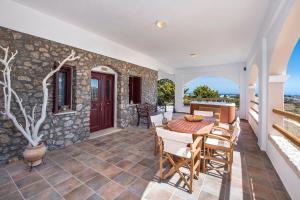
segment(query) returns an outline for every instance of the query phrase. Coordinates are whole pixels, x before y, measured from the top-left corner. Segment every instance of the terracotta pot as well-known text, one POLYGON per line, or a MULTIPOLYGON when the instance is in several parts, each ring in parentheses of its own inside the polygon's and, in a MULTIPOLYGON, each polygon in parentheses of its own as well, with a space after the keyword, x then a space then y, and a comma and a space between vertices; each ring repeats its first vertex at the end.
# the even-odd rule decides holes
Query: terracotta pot
POLYGON ((33 147, 30 145, 28 145, 23 153, 23 154, 25 161, 27 161, 29 165, 33 167, 33 166, 37 166, 41 164, 43 156, 45 155, 46 151, 46 147, 43 143, 37 146, 33 147))

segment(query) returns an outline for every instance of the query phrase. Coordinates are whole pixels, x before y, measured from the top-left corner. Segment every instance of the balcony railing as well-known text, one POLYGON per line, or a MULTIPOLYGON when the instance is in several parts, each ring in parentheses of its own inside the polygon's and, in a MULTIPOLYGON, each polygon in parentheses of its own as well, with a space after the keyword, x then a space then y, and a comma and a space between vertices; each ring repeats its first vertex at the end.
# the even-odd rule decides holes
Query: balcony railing
MULTIPOLYGON (((289 131, 288 131, 283 127, 279 125, 274 123, 273 126, 273 128, 283 135, 296 145, 299 147, 300 147, 300 137, 294 134, 289 131)), ((277 109, 273 109, 273 113, 274 113, 281 116, 286 118, 297 122, 300 123, 300 115, 293 113, 277 109)))

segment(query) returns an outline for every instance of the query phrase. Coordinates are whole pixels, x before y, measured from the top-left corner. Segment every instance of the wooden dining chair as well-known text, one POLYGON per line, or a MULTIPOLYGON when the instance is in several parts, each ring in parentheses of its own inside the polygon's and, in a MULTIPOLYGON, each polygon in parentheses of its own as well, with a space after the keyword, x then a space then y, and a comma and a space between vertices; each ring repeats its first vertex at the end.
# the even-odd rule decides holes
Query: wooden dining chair
POLYGON ((232 124, 228 124, 220 123, 216 126, 213 127, 211 131, 211 134, 221 136, 227 138, 231 138, 232 135, 236 126, 240 126, 240 121, 239 119, 237 120, 232 124))
POLYGON ((220 116, 221 110, 219 108, 203 107, 198 107, 198 109, 193 111, 194 112, 190 114, 199 115, 201 115, 207 117, 214 117, 217 121, 218 123, 220 120, 220 116))
POLYGON ((173 118, 173 112, 169 111, 167 112, 166 112, 162 115, 164 115, 164 119, 165 117, 169 123, 170 120, 171 122, 173 118))
POLYGON ((233 159, 233 152, 240 133, 240 128, 239 124, 236 124, 232 133, 229 138, 224 137, 217 135, 212 134, 208 134, 208 135, 204 143, 204 171, 206 174, 208 170, 215 170, 219 172, 228 173, 230 178, 231 176, 232 167, 233 159), (213 165, 216 163, 212 163, 212 161, 223 164, 224 165, 213 165), (220 169, 224 166, 224 170, 220 169), (227 170, 225 170, 225 165, 227 168, 227 170))
POLYGON ((188 187, 190 194, 193 190, 193 179, 199 177, 200 167, 200 155, 202 140, 203 137, 197 137, 193 142, 193 135, 191 134, 175 132, 161 128, 157 128, 158 139, 159 143, 160 153, 160 180, 163 180, 171 176, 177 172, 180 176, 180 177, 188 187), (180 170, 181 167, 185 167, 189 169, 190 172, 189 181, 180 170), (163 169, 164 162, 168 162, 172 165, 170 169, 163 169))
POLYGON ((146 120, 147 128, 150 128, 150 116, 154 113, 156 112, 156 105, 152 105, 148 103, 143 103, 145 104, 140 104, 136 106, 138 118, 137 119, 137 126, 139 126, 141 121, 141 119, 145 119, 146 120))
POLYGON ((157 153, 159 150, 158 143, 158 139, 156 131, 157 126, 158 127, 163 127, 162 120, 163 122, 163 115, 161 114, 157 114, 159 115, 150 116, 151 125, 150 130, 150 134, 151 132, 154 136, 154 155, 157 155, 157 153))
POLYGON ((221 128, 229 130, 233 130, 234 128, 235 123, 241 124, 240 123, 240 119, 241 118, 237 117, 234 122, 234 123, 231 124, 227 123, 218 123, 218 125, 217 126, 221 128))

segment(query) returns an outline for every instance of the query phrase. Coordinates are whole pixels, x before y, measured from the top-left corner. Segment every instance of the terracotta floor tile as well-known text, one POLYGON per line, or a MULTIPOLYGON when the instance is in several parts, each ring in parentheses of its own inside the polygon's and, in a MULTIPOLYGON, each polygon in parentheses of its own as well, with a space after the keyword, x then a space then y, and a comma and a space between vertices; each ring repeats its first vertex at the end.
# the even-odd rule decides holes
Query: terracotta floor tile
POLYGON ((134 166, 134 163, 128 160, 123 160, 115 164, 116 166, 124 170, 127 170, 133 166, 134 166))
POLYGON ((113 165, 111 165, 111 166, 101 171, 102 174, 111 179, 113 179, 117 176, 121 174, 123 171, 123 170, 113 165))
POLYGON ((154 164, 153 161, 153 160, 145 158, 139 162, 137 163, 146 167, 150 167, 154 164))
POLYGON ((14 192, 3 196, 0 196, 0 200, 22 200, 23 199, 20 193, 18 192, 14 192))
POLYGON ((68 160, 67 160, 61 163, 61 167, 63 167, 67 172, 68 170, 71 174, 75 174, 81 171, 85 168, 86 168, 83 164, 78 161, 74 159, 70 159, 68 160))
POLYGON ((253 189, 253 193, 256 199, 267 199, 265 200, 272 199, 276 199, 275 194, 273 190, 271 188, 260 185, 254 185, 253 189))
MULTIPOLYGON (((184 199, 178 196, 173 194, 170 199, 171 200, 184 200, 184 199)), ((202 200, 202 199, 201 198, 201 200, 202 200)))
POLYGON ((125 188, 120 185, 119 184, 114 182, 115 181, 112 181, 110 182, 98 190, 97 193, 106 200, 112 200, 114 199, 122 193, 125 189, 125 188))
POLYGON ((68 194, 64 195, 64 198, 67 200, 84 200, 88 198, 93 195, 94 192, 86 186, 85 185, 81 185, 70 192, 68 194))
POLYGON ((18 163, 20 164, 20 168, 15 171, 13 171, 9 172, 14 181, 16 181, 23 178, 24 177, 32 173, 30 172, 29 168, 30 169, 27 165, 23 163, 18 163))
POLYGON ((39 171, 39 175, 40 174, 45 177, 48 177, 58 172, 58 171, 62 171, 64 170, 60 167, 56 165, 54 165, 48 168, 45 168, 39 171))
POLYGON ((87 200, 105 200, 103 198, 96 194, 94 194, 90 196, 87 200))
POLYGON ((154 200, 158 199, 163 200, 167 200, 171 197, 172 193, 170 193, 170 192, 159 187, 154 187, 154 188, 150 190, 148 194, 147 194, 145 198, 149 200, 154 200))
POLYGON ((64 171, 60 171, 46 178, 48 182, 54 186, 55 185, 60 183, 64 181, 70 177, 71 177, 71 174, 67 173, 69 172, 64 171))
POLYGON ((97 190, 109 182, 110 180, 104 176, 103 177, 100 173, 99 175, 91 179, 87 182, 85 183, 94 190, 96 191, 97 190))
POLYGON ((12 180, 11 179, 8 173, 3 169, 1 170, 0 171, 0 186, 8 183, 12 180))
POLYGON ((0 200, 21 199, 21 195, 16 190, 15 184, 10 177, 21 187, 21 191, 25 198, 48 199, 59 199, 61 194, 68 199, 81 199, 98 200, 105 199, 100 194, 96 194, 94 189, 109 199, 132 199, 151 198, 166 199, 172 194, 170 199, 175 200, 187 199, 191 200, 198 199, 241 199, 245 200, 262 199, 290 199, 270 160, 265 153, 260 150, 257 144, 257 139, 247 122, 241 121, 242 130, 234 154, 234 160, 231 180, 226 176, 213 177, 207 174, 200 174, 200 179, 193 182, 194 191, 192 195, 186 192, 187 188, 180 179, 178 173, 169 179, 159 183, 158 168, 159 157, 153 155, 153 137, 149 134, 148 129, 131 127, 114 134, 107 135, 58 150, 47 152, 45 163, 29 172, 29 167, 21 161, 0 168, 0 200), (55 188, 51 188, 47 182, 41 179, 38 175, 47 179, 55 188))
POLYGON ((83 161, 93 158, 94 156, 88 153, 84 152, 79 152, 81 153, 76 156, 73 157, 80 161, 83 161))
POLYGON ((60 150, 59 154, 58 152, 55 154, 50 156, 50 159, 55 161, 56 162, 60 163, 65 161, 69 159, 70 159, 70 155, 62 152, 60 150))
POLYGON ((128 172, 132 174, 137 176, 141 176, 148 170, 150 169, 142 165, 138 164, 137 164, 135 165, 131 168, 127 170, 128 172))
POLYGON ((143 195, 145 191, 148 186, 149 182, 144 180, 144 179, 139 178, 133 182, 128 188, 128 190, 140 196, 144 196, 143 195))
POLYGON ((85 182, 98 175, 100 174, 92 169, 88 168, 87 168, 82 171, 76 174, 73 175, 75 176, 80 180, 83 182, 85 182))
POLYGON ((142 160, 144 158, 142 156, 133 154, 131 154, 124 159, 129 160, 135 163, 136 163, 142 160))
POLYGON ((97 154, 97 158, 98 157, 103 160, 106 160, 111 157, 114 156, 112 152, 106 151, 102 151, 101 153, 97 154))
POLYGON ((50 185, 46 182, 44 180, 40 180, 42 181, 36 182, 28 186, 23 188, 20 190, 22 194, 24 197, 25 198, 29 198, 45 190, 50 188, 50 185))
POLYGON ((17 191, 17 189, 14 183, 10 181, 8 183, 0 186, 0 197, 4 196, 17 191))
POLYGON ((122 192, 115 200, 140 200, 140 198, 135 194, 131 192, 126 190, 127 191, 122 192))
POLYGON ((219 197, 213 194, 209 193, 205 191, 201 191, 200 193, 199 200, 219 200, 219 197))
POLYGON ((123 160, 123 157, 117 156, 112 156, 114 157, 109 157, 106 161, 112 164, 114 164, 119 162, 123 160))
POLYGON ((60 183, 55 186, 54 186, 57 192, 58 191, 61 195, 65 195, 66 194, 77 187, 81 184, 79 181, 72 177, 60 183))
POLYGON ((62 196, 61 196, 51 188, 50 188, 46 190, 41 192, 38 194, 33 196, 30 200, 59 200, 63 199, 62 196))
POLYGON ((53 161, 47 158, 45 158, 44 157, 43 162, 41 165, 34 167, 35 170, 40 171, 45 170, 47 168, 54 166, 55 164, 53 161))
POLYGON ((158 170, 152 169, 148 169, 141 177, 146 180, 149 181, 154 180, 158 180, 159 178, 159 177, 155 175, 158 173, 158 170))
POLYGON ((113 179, 115 181, 125 187, 127 187, 132 183, 133 183, 136 178, 136 177, 126 172, 122 172, 122 173, 113 179))
POLYGON ((34 172, 32 172, 32 173, 26 176, 21 179, 20 179, 17 181, 15 181, 16 184, 19 189, 24 187, 37 181, 43 180, 42 179, 42 177, 36 173, 34 172))
POLYGON ((91 159, 90 159, 84 162, 86 165, 90 167, 99 172, 101 172, 101 171, 106 169, 111 166, 111 164, 103 160, 97 158, 93 158, 91 159))

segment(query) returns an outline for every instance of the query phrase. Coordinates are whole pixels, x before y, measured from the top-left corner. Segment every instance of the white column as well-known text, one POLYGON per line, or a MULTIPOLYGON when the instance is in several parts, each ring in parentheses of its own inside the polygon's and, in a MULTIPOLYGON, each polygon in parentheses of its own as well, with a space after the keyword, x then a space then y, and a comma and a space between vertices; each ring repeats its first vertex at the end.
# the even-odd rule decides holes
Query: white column
POLYGON ((184 93, 183 95, 184 89, 184 80, 182 75, 175 74, 175 106, 176 112, 185 112, 185 111, 183 103, 183 97, 184 93))
POLYGON ((283 126, 283 117, 279 115, 274 114, 272 110, 275 108, 279 109, 284 110, 284 84, 288 77, 285 75, 271 75, 273 76, 269 76, 269 85, 268 94, 269 98, 268 105, 268 133, 271 133, 273 129, 272 126, 275 123, 281 126, 283 126))
POLYGON ((252 105, 251 101, 255 101, 255 100, 256 84, 251 84, 253 85, 249 85, 248 88, 248 102, 247 106, 248 104, 247 108, 248 110, 246 111, 249 111, 252 105))
POLYGON ((267 40, 264 38, 262 41, 262 64, 260 69, 259 78, 259 84, 260 88, 259 95, 259 123, 258 142, 258 146, 259 144, 261 150, 266 150, 267 140, 268 132, 267 134, 268 122, 268 118, 267 120, 268 114, 268 75, 267 54, 267 40))
POLYGON ((247 111, 248 113, 247 106, 248 105, 247 98, 247 83, 246 72, 242 67, 240 74, 240 106, 239 117, 242 119, 247 119, 247 111))

